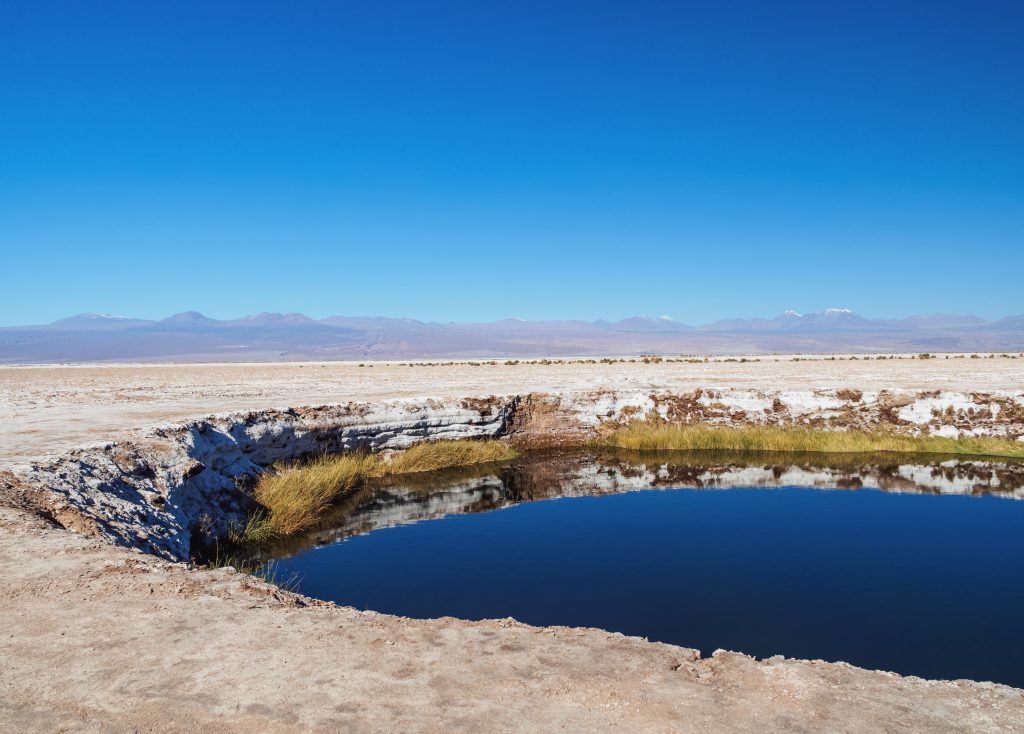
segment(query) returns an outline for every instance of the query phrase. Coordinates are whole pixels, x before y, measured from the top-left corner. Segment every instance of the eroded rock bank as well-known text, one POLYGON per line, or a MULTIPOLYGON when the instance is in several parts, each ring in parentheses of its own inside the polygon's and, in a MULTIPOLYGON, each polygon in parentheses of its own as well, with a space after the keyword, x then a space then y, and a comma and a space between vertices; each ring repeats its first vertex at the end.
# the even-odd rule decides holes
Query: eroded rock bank
POLYGON ((5 496, 26 503, 66 528, 99 536, 120 545, 138 548, 170 560, 188 560, 194 535, 218 536, 253 508, 245 484, 268 465, 312 455, 361 449, 374 451, 405 448, 417 441, 468 438, 502 438, 528 448, 582 444, 605 428, 654 414, 669 422, 735 426, 751 425, 796 426, 833 430, 882 430, 919 434, 1024 437, 1024 391, 994 393, 863 391, 848 388, 837 390, 784 391, 703 389, 682 393, 601 390, 559 394, 539 393, 481 398, 403 400, 225 414, 135 433, 118 442, 74 451, 55 459, 37 462, 2 479, 5 496))
MULTIPOLYGON (((777 391, 716 389, 684 391, 634 390, 519 394, 475 400, 399 400, 288 410, 238 412, 131 433, 119 442, 81 449, 0 475, 0 508, 0 618, 0 730, 25 731, 547 731, 845 731, 1012 732, 1024 728, 1024 692, 1006 686, 966 681, 928 681, 834 663, 773 658, 763 661, 725 651, 703 659, 698 652, 597 630, 531 627, 511 621, 412 620, 333 606, 291 594, 231 570, 197 571, 175 561, 187 558, 195 531, 215 532, 249 509, 245 483, 271 463, 326 451, 400 448, 423 439, 497 437, 532 447, 580 443, 612 425, 651 413, 679 423, 800 425, 831 429, 881 429, 906 432, 1024 437, 1024 392, 949 392, 829 390, 777 391)), ((654 461, 642 469, 580 477, 577 467, 517 479, 519 491, 544 494, 553 484, 593 483, 598 491, 624 491, 636 485, 690 481, 716 487, 754 481, 770 469, 726 465, 694 475, 686 469, 654 461)), ((873 471, 879 483, 922 485, 925 472, 937 491, 959 491, 964 483, 994 485, 1004 477, 966 462, 955 467, 902 464, 873 471)), ((439 499, 451 507, 486 496, 505 501, 496 481, 454 487, 439 499)), ((867 477, 795 463, 784 469, 810 482, 868 482, 867 477)), ((373 523, 428 516, 436 509, 427 501, 421 507, 391 503, 373 523)))

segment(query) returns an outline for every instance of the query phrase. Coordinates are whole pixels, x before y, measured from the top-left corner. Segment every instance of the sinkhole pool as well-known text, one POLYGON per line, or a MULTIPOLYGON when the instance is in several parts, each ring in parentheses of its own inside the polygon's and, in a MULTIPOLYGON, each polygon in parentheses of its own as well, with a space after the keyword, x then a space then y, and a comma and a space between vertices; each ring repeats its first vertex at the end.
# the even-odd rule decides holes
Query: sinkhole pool
POLYGON ((413 617, 513 618, 529 624, 593 627, 698 649, 706 656, 719 647, 761 657, 774 655, 835 661, 930 678, 989 680, 1024 687, 1024 510, 1024 466, 997 462, 843 457, 830 465, 825 457, 651 456, 556 455, 528 456, 512 465, 419 477, 365 488, 347 500, 316 532, 272 552, 278 576, 296 578, 300 593, 358 608, 413 617))

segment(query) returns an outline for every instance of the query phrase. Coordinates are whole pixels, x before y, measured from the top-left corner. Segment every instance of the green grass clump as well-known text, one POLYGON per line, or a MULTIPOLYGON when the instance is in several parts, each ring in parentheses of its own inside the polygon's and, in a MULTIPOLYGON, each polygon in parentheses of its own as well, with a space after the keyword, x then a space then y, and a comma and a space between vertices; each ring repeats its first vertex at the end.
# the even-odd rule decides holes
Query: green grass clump
POLYGON ((420 443, 389 457, 376 454, 357 453, 321 456, 307 463, 276 468, 260 477, 255 488, 254 496, 261 509, 250 517, 245 527, 234 534, 234 540, 241 543, 258 544, 306 530, 313 526, 338 496, 351 490, 367 479, 392 475, 433 471, 448 468, 516 459, 519 454, 509 444, 493 440, 445 440, 420 443))
POLYGON ((598 440, 599 445, 642 451, 679 450, 717 450, 795 452, 856 453, 889 452, 982 456, 1024 459, 1024 445, 1011 439, 990 437, 951 438, 931 436, 913 436, 882 432, 828 431, 773 427, 721 427, 677 425, 654 422, 636 421, 614 431, 598 440))

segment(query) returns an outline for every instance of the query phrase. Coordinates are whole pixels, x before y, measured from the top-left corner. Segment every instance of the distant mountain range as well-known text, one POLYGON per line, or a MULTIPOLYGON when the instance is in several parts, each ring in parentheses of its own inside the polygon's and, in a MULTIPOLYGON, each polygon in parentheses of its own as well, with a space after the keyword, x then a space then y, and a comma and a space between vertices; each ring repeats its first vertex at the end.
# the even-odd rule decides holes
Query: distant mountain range
POLYGON ((299 313, 263 313, 232 320, 216 320, 191 310, 156 321, 93 313, 77 315, 45 325, 0 328, 0 363, 31 363, 121 361, 213 361, 335 359, 482 358, 625 355, 646 353, 685 354, 789 353, 913 351, 1019 351, 1024 349, 1024 314, 991 321, 968 315, 921 315, 900 319, 867 319, 847 309, 833 308, 803 315, 790 310, 774 318, 730 319, 694 327, 665 317, 634 316, 617 322, 568 320, 536 321, 509 319, 491 323, 437 323, 395 318, 334 316, 318 320, 299 313))

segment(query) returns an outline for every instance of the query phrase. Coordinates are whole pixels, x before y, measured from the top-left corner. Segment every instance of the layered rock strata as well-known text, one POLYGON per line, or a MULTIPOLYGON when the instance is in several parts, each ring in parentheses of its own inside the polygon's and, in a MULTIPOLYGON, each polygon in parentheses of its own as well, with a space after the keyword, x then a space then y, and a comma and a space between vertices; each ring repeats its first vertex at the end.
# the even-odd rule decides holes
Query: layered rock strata
POLYGON ((269 465, 314 455, 355 450, 381 451, 405 448, 419 441, 468 438, 503 438, 526 448, 582 444, 608 428, 651 416, 681 424, 801 426, 827 430, 883 430, 911 434, 995 436, 1024 440, 1024 392, 975 393, 836 390, 784 391, 701 389, 686 393, 592 391, 557 394, 542 393, 456 400, 407 400, 226 414, 180 424, 157 427, 102 446, 80 449, 0 477, 0 500, 29 505, 62 526, 173 560, 188 560, 195 535, 217 536, 254 507, 246 484, 269 465))

